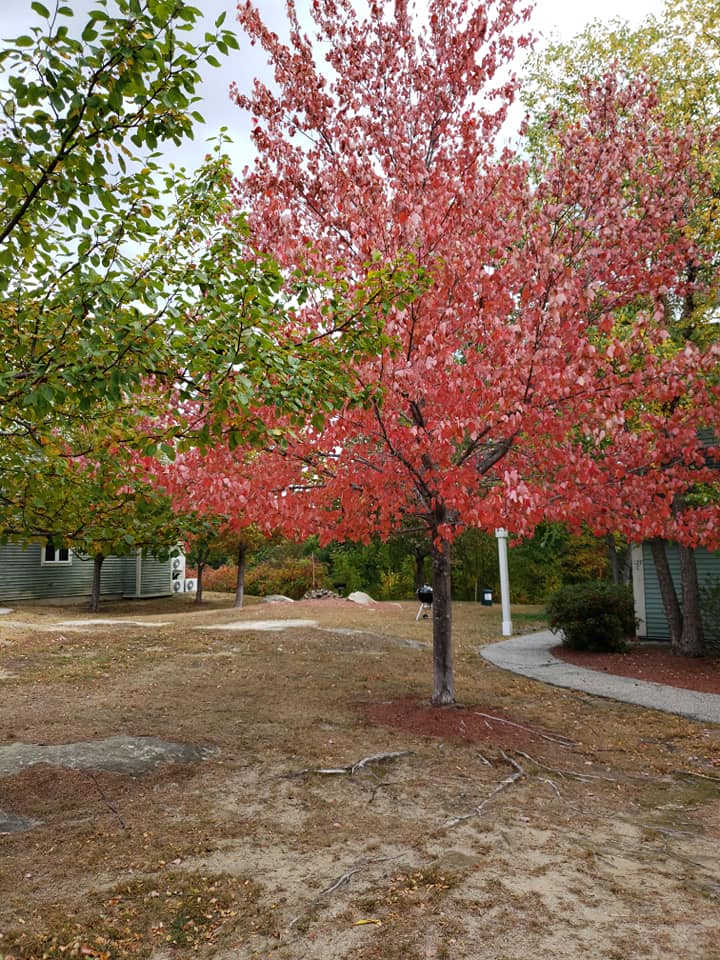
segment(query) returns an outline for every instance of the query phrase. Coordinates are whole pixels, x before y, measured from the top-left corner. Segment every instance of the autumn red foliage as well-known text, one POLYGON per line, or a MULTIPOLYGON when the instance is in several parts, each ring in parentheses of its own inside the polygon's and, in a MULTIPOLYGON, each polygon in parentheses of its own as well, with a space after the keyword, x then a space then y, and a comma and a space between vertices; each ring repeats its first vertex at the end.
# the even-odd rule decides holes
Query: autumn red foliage
POLYGON ((204 557, 218 542, 222 542, 236 554, 236 606, 243 606, 245 562, 247 551, 259 537, 270 537, 280 525, 279 491, 266 475, 256 450, 251 447, 231 448, 227 442, 216 442, 204 447, 195 446, 181 452, 171 461, 163 461, 153 458, 142 458, 142 469, 151 476, 156 487, 169 497, 174 512, 182 518, 186 536, 185 548, 194 550, 196 555, 198 587, 197 598, 202 601, 204 557))
POLYGON ((510 67, 518 47, 525 45, 526 10, 509 0, 486 4, 464 0, 430 0, 424 21, 403 2, 371 1, 364 17, 350 0, 315 0, 309 10, 317 40, 305 34, 294 3, 288 2, 288 41, 269 31, 252 2, 239 5, 238 18, 249 39, 265 48, 274 71, 274 87, 256 81, 252 92, 234 91, 237 103, 252 115, 257 161, 236 184, 236 203, 248 209, 254 239, 286 268, 318 269, 353 281, 364 276, 370 263, 401 264, 418 272, 418 297, 380 317, 389 343, 378 355, 351 367, 359 391, 374 388, 372 403, 346 407, 323 426, 286 432, 267 474, 297 493, 282 502, 288 524, 335 538, 387 535, 410 516, 433 538, 434 703, 454 702, 450 609, 450 543, 464 525, 529 533, 544 516, 588 521, 597 529, 621 529, 634 539, 652 532, 710 541, 718 537, 717 512, 709 509, 678 531, 671 508, 675 494, 707 476, 696 433, 698 424, 712 422, 718 399, 706 373, 717 364, 717 350, 670 344, 668 300, 686 294, 683 265, 698 256, 684 228, 693 204, 695 135, 669 136, 657 101, 644 83, 623 86, 611 76, 588 88, 579 120, 560 130, 545 161, 532 167, 520 152, 497 146, 517 86, 510 67))

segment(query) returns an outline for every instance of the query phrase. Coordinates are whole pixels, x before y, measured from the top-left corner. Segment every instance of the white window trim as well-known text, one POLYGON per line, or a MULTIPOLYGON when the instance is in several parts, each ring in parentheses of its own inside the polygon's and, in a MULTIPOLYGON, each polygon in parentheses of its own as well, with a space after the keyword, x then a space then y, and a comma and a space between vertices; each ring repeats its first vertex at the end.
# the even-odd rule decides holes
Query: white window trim
POLYGON ((46 549, 49 544, 45 543, 40 546, 40 558, 41 566, 70 566, 72 563, 72 551, 68 548, 55 548, 56 553, 67 549, 67 559, 56 559, 48 560, 46 557, 46 549))

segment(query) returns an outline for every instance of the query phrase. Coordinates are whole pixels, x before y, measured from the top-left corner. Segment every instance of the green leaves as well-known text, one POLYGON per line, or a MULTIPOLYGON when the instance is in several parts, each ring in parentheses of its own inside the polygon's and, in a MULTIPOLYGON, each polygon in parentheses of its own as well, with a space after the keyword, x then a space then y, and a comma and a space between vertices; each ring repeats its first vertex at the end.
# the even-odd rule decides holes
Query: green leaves
MULTIPOLYGON (((74 452, 97 458, 112 444, 144 446, 143 422, 164 408, 164 389, 184 363, 169 332, 176 316, 190 307, 195 287, 190 264, 199 238, 213 229, 217 209, 201 209, 199 198, 192 211, 197 238, 191 244, 168 215, 157 183, 158 164, 145 154, 166 141, 179 142, 193 131, 188 111, 194 102, 200 64, 221 39, 214 33, 195 46, 177 35, 196 23, 201 11, 183 1, 139 3, 135 0, 114 0, 111 14, 104 0, 100 0, 79 32, 57 20, 74 16, 71 7, 63 4, 52 13, 44 3, 32 2, 31 9, 44 23, 2 46, 0 61, 9 86, 0 94, 3 122, 0 128, 0 421, 3 445, 0 461, 0 530, 42 523, 34 509, 52 493, 59 503, 69 501, 73 479, 64 468, 74 452)), ((197 183, 190 180, 185 189, 192 195, 197 183)))
MULTIPOLYGON (((285 275, 275 262, 257 254, 250 243, 244 217, 235 210, 229 162, 222 154, 223 141, 197 173, 160 172, 153 150, 191 135, 200 63, 217 64, 214 54, 238 46, 234 33, 220 29, 193 46, 180 33, 195 24, 201 13, 181 0, 113 0, 112 11, 100 0, 78 34, 50 25, 0 51, 3 73, 11 78, 3 107, 6 122, 0 129, 0 403, 0 533, 60 529, 89 552, 102 541, 104 554, 112 552, 115 534, 140 540, 121 513, 135 486, 132 457, 153 456, 171 462, 178 447, 224 442, 233 448, 260 442, 265 424, 248 410, 265 405, 301 424, 309 407, 318 429, 331 409, 359 392, 347 372, 347 356, 377 349, 374 302, 400 303, 397 278, 379 262, 368 268, 367 281, 352 292, 337 276, 285 275), (297 312, 298 303, 310 308, 311 323, 297 312)), ((46 7, 36 3, 34 12, 48 20, 46 7)))

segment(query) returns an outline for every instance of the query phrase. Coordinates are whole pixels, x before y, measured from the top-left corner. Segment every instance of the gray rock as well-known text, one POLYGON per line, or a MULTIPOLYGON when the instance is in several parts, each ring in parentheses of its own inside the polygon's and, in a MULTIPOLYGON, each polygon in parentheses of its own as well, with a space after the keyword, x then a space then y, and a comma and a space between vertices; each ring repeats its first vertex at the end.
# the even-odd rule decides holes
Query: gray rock
POLYGON ((348 595, 347 599, 357 604, 367 606, 374 605, 376 601, 366 593, 359 591, 354 591, 348 595))
POLYGON ((11 814, 7 814, 0 810, 0 835, 4 835, 25 832, 30 830, 39 825, 40 821, 33 820, 28 818, 11 814))
POLYGON ((134 774, 146 772, 166 763, 198 763, 212 756, 216 751, 210 748, 166 741, 153 737, 117 736, 101 740, 57 745, 46 745, 15 743, 0 746, 0 776, 12 775, 30 766, 41 763, 73 769, 92 769, 134 774))

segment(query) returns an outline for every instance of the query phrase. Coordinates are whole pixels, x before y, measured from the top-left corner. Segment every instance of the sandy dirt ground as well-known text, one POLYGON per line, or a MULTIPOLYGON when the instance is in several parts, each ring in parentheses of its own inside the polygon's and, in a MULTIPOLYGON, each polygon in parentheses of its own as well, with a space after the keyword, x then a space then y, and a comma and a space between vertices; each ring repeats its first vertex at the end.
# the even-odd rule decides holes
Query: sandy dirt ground
POLYGON ((189 958, 307 960, 516 960, 544 956, 559 960, 719 960, 720 949, 720 728, 537 683, 496 669, 477 655, 481 645, 499 639, 499 611, 457 603, 454 615, 458 707, 440 710, 430 707, 430 623, 415 620, 416 604, 382 604, 364 609, 340 600, 254 606, 236 612, 217 597, 199 612, 182 601, 107 606, 99 618, 124 622, 92 624, 79 608, 22 607, 0 618, 0 751, 21 745, 172 743, 187 748, 139 769, 74 765, 62 750, 0 775, 0 810, 17 828, 0 837, 0 958, 14 958, 189 958), (283 630, 258 629, 258 621, 285 621, 283 630))

